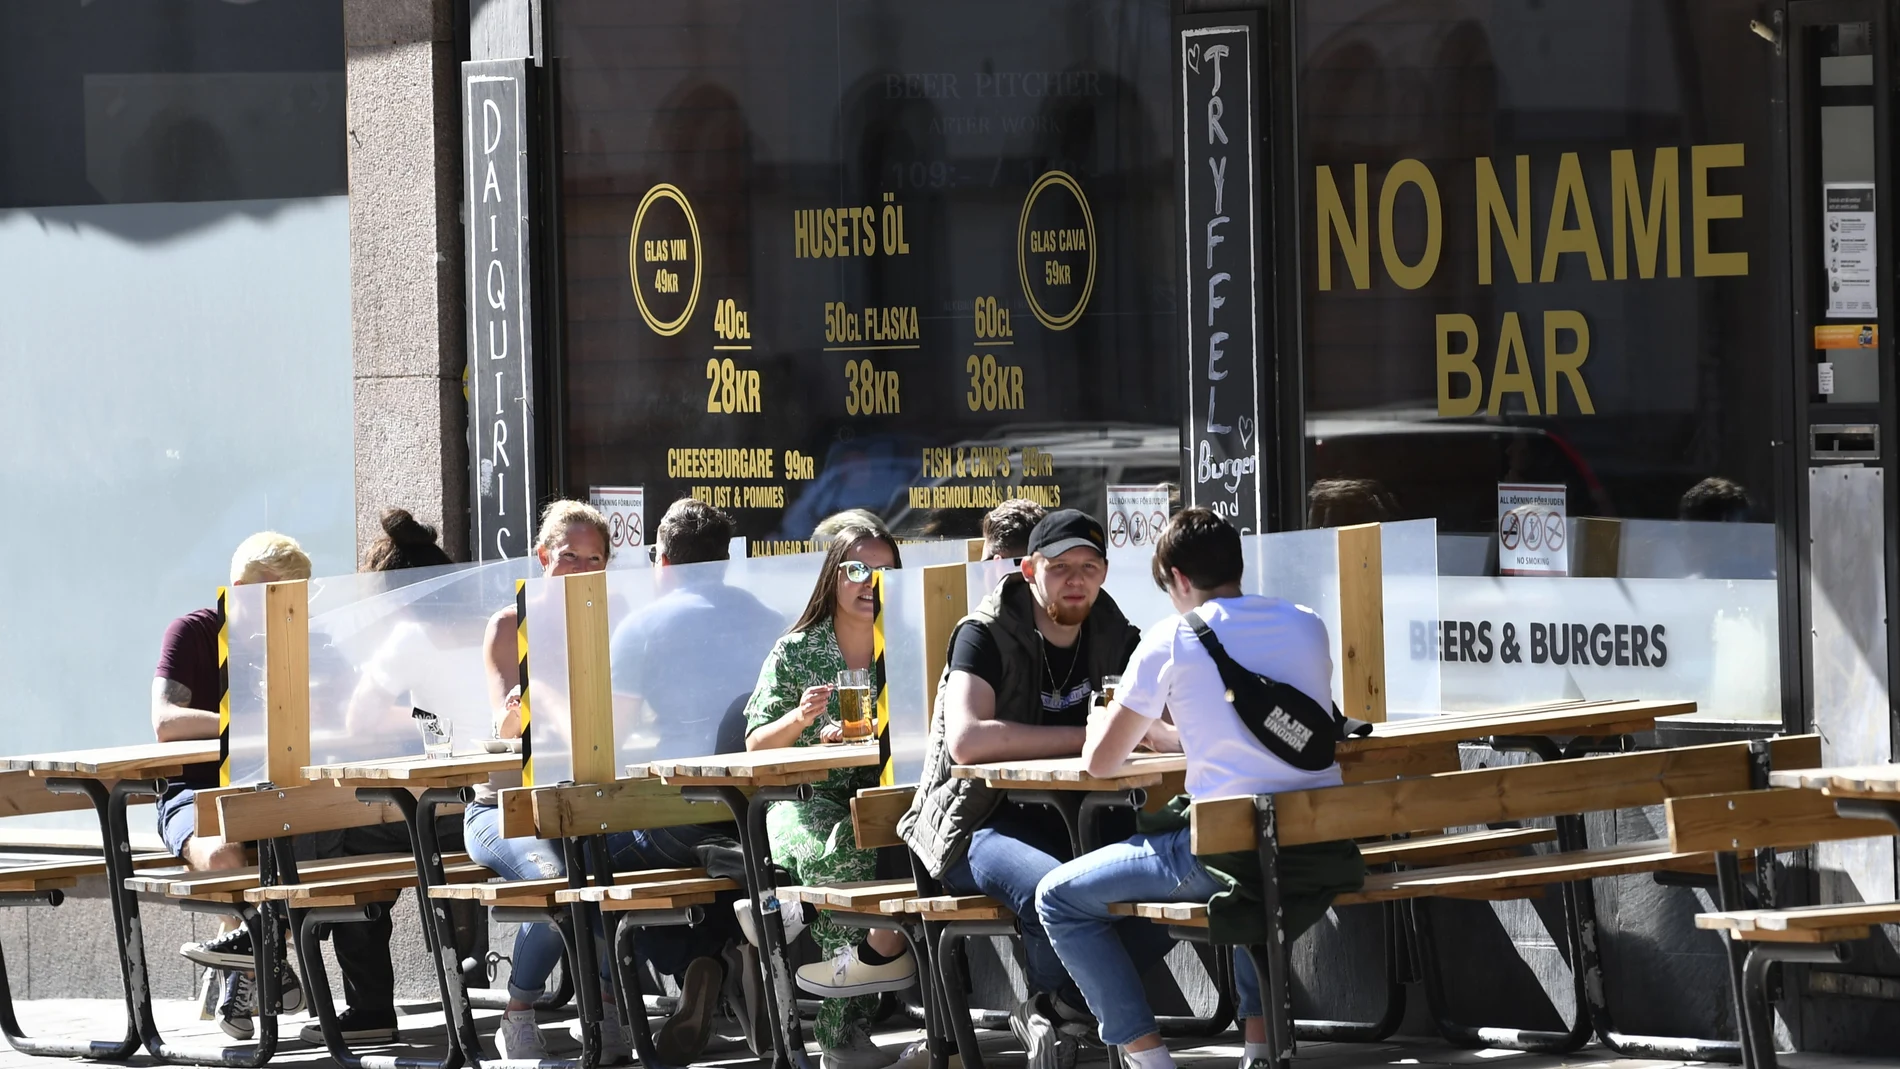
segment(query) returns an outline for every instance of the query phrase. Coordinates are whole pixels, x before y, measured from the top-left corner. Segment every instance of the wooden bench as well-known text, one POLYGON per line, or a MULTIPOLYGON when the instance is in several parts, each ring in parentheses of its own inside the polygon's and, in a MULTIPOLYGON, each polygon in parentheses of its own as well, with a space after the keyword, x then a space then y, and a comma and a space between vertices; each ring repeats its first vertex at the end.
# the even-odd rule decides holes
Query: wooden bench
POLYGON ((739 889, 733 880, 709 877, 703 868, 679 868, 620 871, 615 873, 613 885, 575 889, 566 876, 529 880, 502 880, 433 887, 430 893, 432 898, 478 902, 489 907, 546 908, 582 901, 598 903, 606 911, 624 911, 640 908, 669 909, 710 902, 717 893, 739 889), (627 904, 649 899, 656 900, 705 894, 703 901, 643 906, 627 904))
MULTIPOLYGON (((1487 843, 1489 832, 1453 831, 1498 823, 1662 804, 1673 798, 1748 790, 1757 775, 1749 743, 1739 742, 1579 758, 1563 761, 1451 772, 1273 795, 1272 847, 1276 850, 1306 844, 1421 833, 1422 844, 1408 860, 1402 841, 1361 848, 1384 861, 1408 867, 1370 874, 1361 890, 1335 900, 1340 905, 1425 898, 1505 899, 1538 895, 1550 886, 1579 885, 1586 891, 1588 880, 1624 874, 1714 870, 1716 850, 1710 847, 1680 849, 1665 839, 1591 848, 1581 842, 1558 852, 1522 854, 1534 841, 1509 834, 1487 843)), ((1190 808, 1193 853, 1201 856, 1258 851, 1261 845, 1256 799, 1244 797, 1198 801, 1190 808)), ((1113 907, 1119 915, 1146 917, 1172 926, 1182 938, 1206 940, 1206 903, 1130 902, 1113 907)), ((1819 762, 1819 738, 1800 735, 1771 741, 1768 758, 1777 768, 1810 767, 1819 762)), ((1283 1045, 1292 1029, 1290 1019, 1276 1024, 1283 1045)), ((1589 1036, 1586 1026, 1567 1037, 1573 1046, 1589 1036)), ((1285 1005, 1277 989, 1266 995, 1269 1005, 1285 1005)), ((1266 967, 1279 974, 1278 960, 1266 967)), ((1283 973, 1272 982, 1284 986, 1283 973)))
MULTIPOLYGON (((1876 925, 1900 924, 1900 902, 1811 905, 1791 908, 1727 909, 1697 915, 1697 928, 1726 933, 1729 947, 1745 947, 1735 1009, 1744 1040, 1744 1062, 1751 1069, 1772 1069, 1775 1064, 1772 1013, 1766 989, 1770 965, 1779 961, 1837 965, 1849 956, 1848 944, 1871 937, 1876 925)), ((1745 791, 1671 800, 1666 806, 1671 844, 1680 850, 1709 849, 1733 852, 1805 847, 1822 842, 1893 836, 1897 827, 1888 820, 1840 816, 1831 787, 1827 793, 1814 789, 1774 789, 1745 791)), ((1853 786, 1840 788, 1851 798, 1858 793, 1853 786)))
MULTIPOLYGON (((0 865, 0 893, 33 893, 74 887, 80 879, 105 875, 106 867, 103 859, 73 858, 49 859, 43 862, 14 865, 0 865)), ((133 863, 136 868, 145 869, 174 864, 177 860, 164 852, 134 855, 133 863)))

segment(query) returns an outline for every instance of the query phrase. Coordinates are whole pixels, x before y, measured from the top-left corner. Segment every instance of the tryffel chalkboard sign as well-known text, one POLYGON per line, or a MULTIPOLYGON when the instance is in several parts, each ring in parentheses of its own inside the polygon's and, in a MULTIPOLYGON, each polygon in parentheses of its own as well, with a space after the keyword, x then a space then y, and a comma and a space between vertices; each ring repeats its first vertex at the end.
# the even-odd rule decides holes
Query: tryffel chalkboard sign
POLYGON ((1256 126, 1260 95, 1256 56, 1258 21, 1251 12, 1175 20, 1179 104, 1177 194, 1183 221, 1182 327, 1186 345, 1185 501, 1217 511, 1246 533, 1263 531, 1262 442, 1264 435, 1261 396, 1262 338, 1271 338, 1271 309, 1260 289, 1272 266, 1261 239, 1257 211, 1263 144, 1256 126))
POLYGON ((476 559, 489 560, 525 555, 534 535, 532 364, 533 310, 531 299, 529 190, 526 151, 529 144, 526 59, 465 62, 463 66, 465 126, 469 351, 466 379, 471 439, 471 548, 476 559))

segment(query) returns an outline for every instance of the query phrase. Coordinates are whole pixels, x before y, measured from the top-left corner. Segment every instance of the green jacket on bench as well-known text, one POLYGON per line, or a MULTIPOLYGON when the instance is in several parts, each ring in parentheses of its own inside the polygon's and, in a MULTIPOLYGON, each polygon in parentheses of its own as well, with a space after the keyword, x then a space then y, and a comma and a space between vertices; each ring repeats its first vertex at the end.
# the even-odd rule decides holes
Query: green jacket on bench
MULTIPOLYGON (((1289 943, 1318 921, 1338 895, 1359 891, 1367 873, 1358 846, 1349 839, 1281 848, 1278 857, 1284 933, 1289 943)), ((1197 859, 1224 888, 1208 902, 1208 929, 1211 942, 1224 945, 1251 945, 1265 942, 1262 876, 1257 851, 1205 855, 1197 859)), ((1188 795, 1175 797, 1164 809, 1139 815, 1138 830, 1147 835, 1189 830, 1188 795)))

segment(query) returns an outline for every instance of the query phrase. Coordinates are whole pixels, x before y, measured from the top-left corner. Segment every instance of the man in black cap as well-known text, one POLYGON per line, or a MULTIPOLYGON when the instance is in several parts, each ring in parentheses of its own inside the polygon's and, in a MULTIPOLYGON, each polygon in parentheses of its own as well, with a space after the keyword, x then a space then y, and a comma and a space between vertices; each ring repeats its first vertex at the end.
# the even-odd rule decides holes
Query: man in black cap
MULTIPOLYGON (((1077 509, 1053 511, 1033 527, 1020 571, 1009 573, 955 629, 932 720, 927 758, 913 804, 897 828, 929 872, 956 894, 989 894, 1016 912, 1024 942, 1029 997, 1011 1022, 1029 1055, 1028 1069, 1052 1069, 1073 1064, 1076 1037, 1094 1032, 1095 1023, 1037 919, 1034 897, 1040 879, 1073 854, 1064 821, 1051 807, 1012 802, 979 780, 952 778, 950 766, 1075 755, 1083 746, 1091 696, 1106 675, 1120 674, 1140 636, 1102 587, 1107 571, 1103 526, 1077 509)), ((1121 934, 1138 968, 1158 962, 1169 944, 1159 925, 1122 925, 1121 934)))

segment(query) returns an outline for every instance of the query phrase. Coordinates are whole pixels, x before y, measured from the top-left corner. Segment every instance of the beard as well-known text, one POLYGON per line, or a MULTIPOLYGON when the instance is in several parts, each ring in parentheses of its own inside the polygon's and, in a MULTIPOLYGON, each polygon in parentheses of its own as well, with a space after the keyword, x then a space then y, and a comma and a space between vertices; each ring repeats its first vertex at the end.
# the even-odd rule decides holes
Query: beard
POLYGON ((1056 600, 1053 604, 1044 604, 1043 608, 1052 621, 1061 626, 1077 626, 1085 622, 1092 608, 1093 599, 1078 606, 1056 600))

